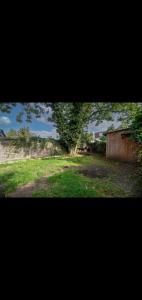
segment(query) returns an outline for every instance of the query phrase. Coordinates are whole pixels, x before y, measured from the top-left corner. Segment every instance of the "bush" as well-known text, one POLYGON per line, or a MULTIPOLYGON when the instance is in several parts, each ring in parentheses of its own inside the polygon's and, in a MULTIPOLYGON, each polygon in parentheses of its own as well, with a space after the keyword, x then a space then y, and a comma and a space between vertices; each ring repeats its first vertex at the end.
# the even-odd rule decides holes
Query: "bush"
MULTIPOLYGON (((132 134, 131 135, 131 139, 133 139, 137 142, 142 146, 142 110, 140 110, 135 117, 131 125, 132 134)), ((142 150, 141 148, 138 152, 137 160, 139 164, 139 173, 142 178, 142 150)))
POLYGON ((106 142, 104 141, 95 141, 93 144, 92 151, 93 149, 93 152, 99 153, 103 153, 103 155, 106 151, 106 142))
POLYGON ((141 177, 142 175, 142 148, 140 151, 139 149, 138 156, 139 170, 141 177))

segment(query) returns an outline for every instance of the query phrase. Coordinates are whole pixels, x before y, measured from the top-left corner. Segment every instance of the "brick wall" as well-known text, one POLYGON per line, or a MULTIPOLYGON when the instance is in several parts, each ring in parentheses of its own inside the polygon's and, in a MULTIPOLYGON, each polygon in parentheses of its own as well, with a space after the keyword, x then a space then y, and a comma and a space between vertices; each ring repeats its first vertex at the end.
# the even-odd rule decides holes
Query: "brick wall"
POLYGON ((4 162, 9 161, 26 159, 35 158, 45 157, 62 154, 63 151, 61 147, 57 141, 57 143, 53 143, 48 141, 31 141, 21 140, 2 138, 4 139, 0 139, 0 162, 4 162))

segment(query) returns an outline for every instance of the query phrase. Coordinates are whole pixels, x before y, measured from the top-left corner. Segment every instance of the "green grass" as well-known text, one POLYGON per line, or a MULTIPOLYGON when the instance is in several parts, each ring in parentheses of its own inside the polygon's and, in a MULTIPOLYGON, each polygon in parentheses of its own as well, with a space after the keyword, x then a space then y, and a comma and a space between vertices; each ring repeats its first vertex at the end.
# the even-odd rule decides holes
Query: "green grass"
POLYGON ((77 171, 73 170, 68 170, 63 173, 59 174, 57 174, 49 178, 48 181, 47 190, 34 192, 33 195, 35 197, 107 197, 105 196, 110 197, 120 194, 118 195, 124 195, 123 190, 121 190, 118 186, 114 184, 108 179, 106 182, 101 179, 95 178, 97 179, 92 179, 82 175, 78 174, 77 171))
POLYGON ((11 163, 0 164, 0 184, 4 185, 4 189, 6 193, 7 194, 14 191, 19 187, 27 183, 35 181, 41 177, 44 176, 48 176, 56 173, 63 169, 64 166, 75 166, 91 164, 93 160, 93 157, 89 157, 85 156, 87 157, 83 157, 67 158, 69 157, 53 158, 41 159, 20 161, 11 163))
POLYGON ((104 178, 90 178, 86 176, 80 175, 76 169, 63 169, 64 166, 90 166, 88 165, 103 166, 115 169, 115 163, 110 162, 105 160, 99 154, 94 156, 69 157, 61 156, 63 157, 42 159, 20 161, 12 163, 6 163, 0 165, 0 184, 5 185, 4 189, 6 196, 11 192, 15 191, 19 187, 30 182, 34 182, 40 178, 44 176, 49 176, 47 183, 47 188, 43 190, 38 190, 33 193, 33 197, 112 197, 125 196, 125 191, 118 185, 113 181, 111 175, 104 178))

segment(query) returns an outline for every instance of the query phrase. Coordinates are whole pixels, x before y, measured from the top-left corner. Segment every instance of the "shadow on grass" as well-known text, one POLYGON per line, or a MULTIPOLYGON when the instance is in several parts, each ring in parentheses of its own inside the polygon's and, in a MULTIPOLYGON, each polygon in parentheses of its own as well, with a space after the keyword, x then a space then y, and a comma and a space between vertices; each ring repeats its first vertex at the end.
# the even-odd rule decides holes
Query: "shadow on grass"
POLYGON ((63 172, 52 176, 48 179, 48 185, 46 190, 42 189, 36 190, 38 191, 33 192, 32 196, 35 197, 40 197, 47 198, 45 197, 54 198, 58 197, 61 198, 74 198, 79 197, 83 198, 92 197, 102 197, 103 195, 99 184, 95 186, 92 185, 93 181, 91 179, 79 174, 77 170, 67 170, 63 172))
POLYGON ((23 198, 32 197, 32 193, 38 190, 42 189, 46 190, 47 189, 48 181, 47 183, 48 177, 41 177, 41 178, 33 182, 30 182, 20 187, 14 192, 8 194, 7 197, 12 198, 21 198, 21 197, 23 198))
POLYGON ((9 186, 9 181, 14 177, 15 173, 13 172, 8 172, 10 173, 0 174, 0 196, 3 197, 4 197, 8 186, 9 186))
POLYGON ((92 197, 101 195, 100 191, 94 190, 91 187, 92 184, 90 179, 80 175, 74 170, 62 170, 62 172, 60 172, 48 177, 42 177, 39 179, 31 183, 26 184, 21 187, 20 187, 14 192, 8 194, 7 197, 12 198, 19 198, 24 197, 22 198, 31 197, 64 197, 88 197, 86 196, 92 197))

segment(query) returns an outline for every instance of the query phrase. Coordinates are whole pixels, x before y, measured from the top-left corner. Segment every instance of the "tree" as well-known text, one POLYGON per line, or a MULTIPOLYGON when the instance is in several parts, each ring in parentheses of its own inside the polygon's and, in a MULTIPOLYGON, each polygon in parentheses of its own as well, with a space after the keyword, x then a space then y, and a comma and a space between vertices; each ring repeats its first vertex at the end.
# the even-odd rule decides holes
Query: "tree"
POLYGON ((32 137, 33 136, 28 127, 26 128, 20 128, 18 132, 17 131, 17 136, 20 137, 26 137, 24 138, 32 137))
POLYGON ((134 138, 138 143, 142 144, 142 110, 140 111, 139 111, 133 120, 131 126, 132 134, 132 138, 134 138))
POLYGON ((131 126, 133 122, 137 116, 141 111, 142 107, 142 103, 128 103, 123 106, 123 110, 121 112, 120 116, 118 120, 122 122, 121 123, 120 127, 123 129, 123 128, 127 128, 131 127, 131 126))
POLYGON ((76 153, 78 143, 85 126, 88 124, 90 116, 92 109, 92 105, 88 103, 84 103, 80 102, 76 103, 53 103, 52 106, 52 112, 53 110, 52 119, 50 119, 54 122, 61 140, 62 140, 65 146, 70 154, 73 155, 76 153))
POLYGON ((2 112, 6 112, 7 113, 11 112, 11 110, 15 105, 16 107, 16 103, 11 103, 13 102, 9 103, 4 103, 0 102, 0 111, 2 112))
POLYGON ((93 133, 89 132, 91 133, 84 131, 83 131, 81 135, 80 139, 78 143, 78 146, 83 146, 85 144, 90 144, 93 140, 93 133))
POLYGON ((21 128, 17 131, 14 129, 12 129, 7 132, 7 137, 12 137, 10 138, 17 137, 32 137, 33 136, 28 127, 27 128, 23 127, 25 128, 21 128))
POLYGON ((8 135, 6 136, 10 138, 17 137, 17 131, 13 129, 12 129, 8 131, 6 135, 8 135))
MULTIPOLYGON (((17 122, 22 123, 22 121, 24 117, 26 118, 25 121, 30 123, 31 122, 33 117, 40 118, 40 117, 43 113, 44 115, 45 109, 43 105, 44 104, 38 103, 33 103, 23 102, 19 104, 21 104, 23 108, 22 111, 18 113, 16 118, 17 122)), ((0 102, 0 112, 3 112, 10 113, 11 111, 17 104, 16 102, 10 102, 8 103, 0 102)), ((48 108, 48 105, 51 106, 47 103, 45 104, 48 108)))
MULTIPOLYGON (((132 135, 131 133, 131 138, 135 140, 140 144, 142 145, 142 107, 140 111, 138 111, 138 112, 135 116, 132 122, 131 127, 132 135)), ((141 180, 142 178, 142 147, 140 147, 137 154, 137 160, 139 164, 139 173, 141 176, 141 180)), ((140 181, 140 186, 142 186, 142 185, 140 181)))

